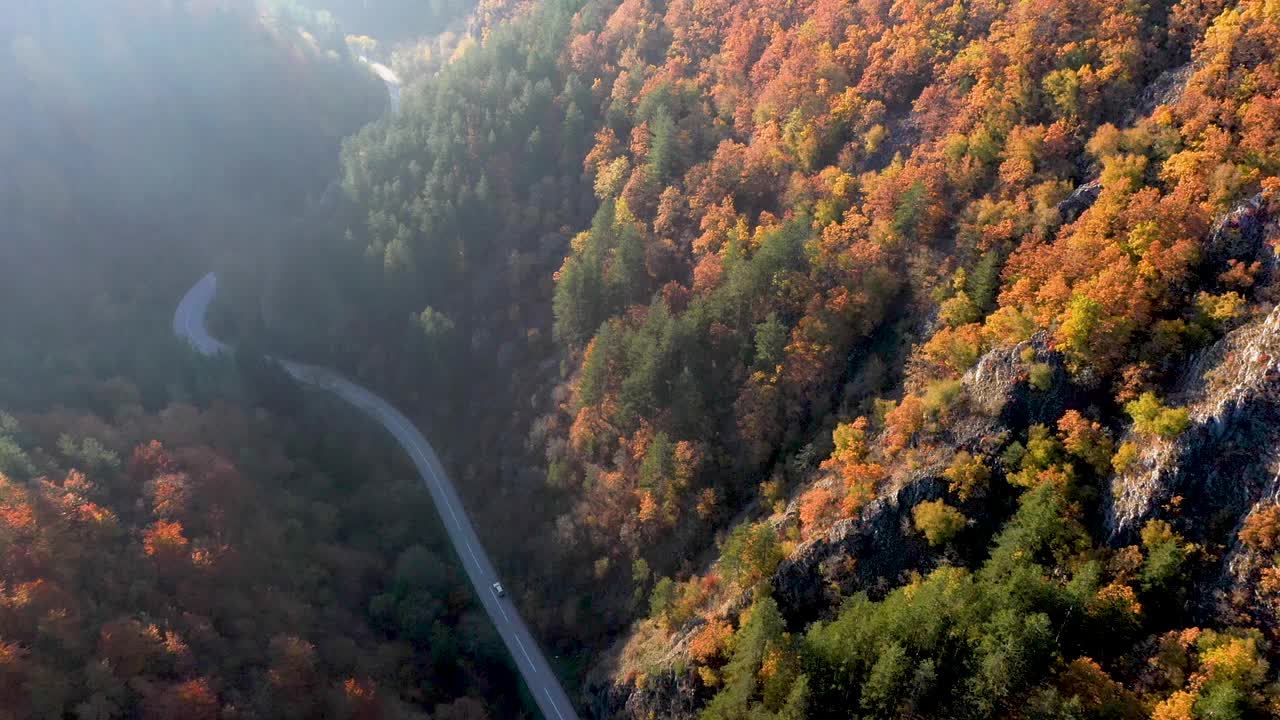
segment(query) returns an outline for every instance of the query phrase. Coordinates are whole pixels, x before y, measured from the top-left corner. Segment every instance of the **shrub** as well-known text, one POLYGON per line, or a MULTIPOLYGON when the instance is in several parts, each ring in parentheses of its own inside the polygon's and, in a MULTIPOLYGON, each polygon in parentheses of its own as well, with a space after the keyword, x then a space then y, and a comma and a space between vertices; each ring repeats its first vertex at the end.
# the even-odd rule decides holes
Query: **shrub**
POLYGON ((668 615, 674 604, 676 597, 676 589, 674 581, 669 577, 663 577, 654 585, 650 597, 650 617, 664 621, 668 620, 668 615))
POLYGON ((702 664, 719 656, 725 648, 733 633, 733 628, 727 623, 719 619, 712 619, 692 638, 689 644, 689 657, 695 662, 702 664))
POLYGON ((961 291, 941 304, 939 308, 939 318, 945 325, 954 328, 969 324, 978 322, 982 316, 981 310, 965 292, 961 291))
POLYGON ((1049 390, 1052 386, 1054 373, 1051 366, 1045 363, 1033 363, 1029 369, 1029 383, 1032 388, 1038 391, 1044 392, 1049 390))
POLYGON ((783 558, 783 554, 779 538, 773 527, 766 523, 749 524, 745 523, 735 528, 723 545, 722 550, 721 566, 725 579, 742 587, 749 587, 771 575, 783 558))
POLYGON ((808 491, 801 497, 799 505, 799 514, 803 537, 809 537, 814 530, 827 524, 834 518, 838 505, 835 494, 829 489, 820 487, 808 491))
POLYGON ((968 324, 957 327, 947 327, 939 330, 923 347, 921 351, 926 359, 941 370, 955 375, 959 375, 977 363, 983 351, 980 326, 976 324, 968 324))
POLYGON ((927 388, 924 397, 925 406, 930 412, 939 413, 945 411, 955 406, 963 391, 963 383, 958 380, 932 382, 927 388))
POLYGON ((957 452, 949 467, 944 471, 944 475, 948 481, 950 491, 962 502, 985 493, 990 476, 990 470, 980 457, 976 457, 965 451, 957 452))
POLYGON ((1181 575, 1191 548, 1180 535, 1175 532, 1169 523, 1159 520, 1151 520, 1146 523, 1141 531, 1142 543, 1146 552, 1146 559, 1140 576, 1144 589, 1153 590, 1162 588, 1177 580, 1181 575))
POLYGON ((1272 504, 1253 513, 1246 519, 1238 536, 1241 542, 1255 550, 1270 553, 1280 549, 1280 505, 1272 504))
POLYGON ((1175 438, 1190 426, 1189 411, 1184 408, 1167 408, 1153 392, 1147 391, 1137 399, 1126 404, 1125 409, 1132 418, 1135 431, 1142 434, 1153 435, 1168 439, 1175 438))
POLYGON ((1111 462, 1113 470, 1117 473, 1124 473, 1138 458, 1138 449, 1136 444, 1132 442, 1126 441, 1119 446, 1112 457, 1111 462))
POLYGON ((943 545, 953 539, 967 524, 967 518, 959 511, 949 506, 942 500, 921 502, 913 509, 914 529, 923 534, 931 546, 943 545))
POLYGON ((1111 467, 1113 443, 1108 433, 1099 423, 1089 420, 1076 410, 1070 410, 1058 421, 1058 430, 1067 451, 1077 458, 1087 463, 1100 475, 1106 474, 1111 467))

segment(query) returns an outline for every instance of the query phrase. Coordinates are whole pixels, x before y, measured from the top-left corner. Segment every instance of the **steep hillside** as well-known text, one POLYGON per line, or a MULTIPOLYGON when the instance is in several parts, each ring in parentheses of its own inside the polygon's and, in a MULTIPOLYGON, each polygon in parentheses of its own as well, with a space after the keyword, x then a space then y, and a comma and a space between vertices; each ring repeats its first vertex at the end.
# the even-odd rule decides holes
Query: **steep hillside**
POLYGON ((1278 12, 1271 0, 1189 0, 1123 4, 1074 0, 1044 2, 568 0, 540 4, 492 27, 442 72, 407 92, 403 112, 368 127, 345 146, 341 236, 327 239, 315 310, 318 322, 290 342, 339 361, 434 419, 504 560, 528 614, 588 683, 583 702, 604 717, 845 717, 853 707, 870 716, 1209 716, 1265 709, 1270 626, 1245 614, 1220 620, 1207 611, 1226 572, 1262 574, 1273 546, 1260 463, 1246 477, 1215 453, 1223 439, 1248 447, 1247 427, 1222 421, 1222 404, 1263 404, 1271 381, 1264 359, 1240 369, 1236 355, 1267 356, 1261 321, 1273 301, 1271 214, 1280 163, 1278 12))
POLYGON ((602 716, 710 717, 833 717, 853 703, 872 714, 1060 716, 1068 707, 1084 716, 1214 717, 1218 713, 1263 712, 1270 701, 1262 685, 1274 619, 1270 562, 1277 516, 1271 443, 1274 230, 1274 134, 1250 110, 1267 104, 1266 91, 1250 99, 1234 89, 1274 75, 1276 14, 1248 2, 1217 18, 1197 45, 1192 64, 1149 94, 1162 99, 1129 129, 1100 128, 1087 148, 1101 163, 1101 181, 1057 206, 1078 216, 1044 241, 1019 243, 1002 275, 995 311, 977 326, 948 321, 965 288, 941 305, 939 328, 914 352, 906 396, 870 418, 836 427, 832 457, 785 512, 742 532, 748 543, 727 542, 714 571, 654 600, 653 613, 590 685, 602 716), (1230 680, 1210 663, 1227 646, 1250 670, 1230 680), (910 629, 909 619, 973 638, 961 643, 910 629), (1001 628, 1001 612, 1014 612, 1026 626, 1001 628), (1031 345, 1009 345, 1009 338, 1038 331, 1031 345), (1205 134, 1236 132, 1208 150, 1205 134), (1227 328, 1244 325, 1200 353, 1195 352, 1227 328), (1179 673, 1168 674, 1166 653, 1181 656, 1179 673), (1035 639, 1038 616, 1054 633, 1035 639), (953 607, 944 595, 974 593, 953 607), (974 603, 990 618, 965 617, 974 603), (954 386, 949 378, 981 358, 954 386), (1224 127, 1214 121, 1250 118, 1224 127))

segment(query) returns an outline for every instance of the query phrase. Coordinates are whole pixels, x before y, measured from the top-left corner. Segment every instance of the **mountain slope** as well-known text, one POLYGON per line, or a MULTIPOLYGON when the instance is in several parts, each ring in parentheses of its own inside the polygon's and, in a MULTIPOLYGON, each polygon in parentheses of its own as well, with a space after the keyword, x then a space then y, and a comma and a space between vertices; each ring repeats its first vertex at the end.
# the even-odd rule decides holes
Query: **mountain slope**
POLYGON ((1269 238, 1240 242, 1214 225, 1249 197, 1270 205, 1280 161, 1274 102, 1278 32, 1274 2, 1096 2, 662 2, 597 0, 544 5, 499 26, 435 78, 407 91, 403 114, 367 129, 344 149, 348 203, 331 275, 343 293, 308 343, 366 379, 425 407, 439 376, 474 422, 456 438, 473 494, 512 554, 498 563, 524 576, 522 606, 542 634, 574 652, 582 675, 622 635, 588 689, 600 714, 827 717, 857 706, 869 715, 1056 714, 1097 699, 1124 716, 1192 707, 1261 709, 1268 701, 1255 677, 1270 649, 1252 630, 1190 631, 1223 555, 1206 537, 1229 523, 1148 503, 1110 546, 1111 481, 1154 464, 1153 449, 1199 427, 1175 387, 1191 358, 1271 303, 1269 238), (912 638, 906 629, 953 590, 963 601, 934 608, 947 622, 934 637, 912 638), (1180 654, 1183 673, 1141 674, 1156 647, 1180 654), (1248 670, 1215 686, 1214 659, 1231 652, 1248 670), (460 355, 446 354, 454 332, 471 340, 460 355))

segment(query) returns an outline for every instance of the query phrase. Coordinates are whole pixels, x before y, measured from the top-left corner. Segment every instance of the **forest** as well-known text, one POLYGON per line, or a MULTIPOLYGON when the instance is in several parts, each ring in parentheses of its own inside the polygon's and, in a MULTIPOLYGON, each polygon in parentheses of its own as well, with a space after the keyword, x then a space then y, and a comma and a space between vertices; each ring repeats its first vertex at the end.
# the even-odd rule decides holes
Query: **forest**
POLYGON ((300 5, 331 15, 339 27, 347 34, 375 38, 385 45, 418 40, 426 29, 443 29, 466 19, 476 7, 472 0, 428 0, 421 2, 409 0, 305 0, 294 0, 300 5))
POLYGON ((469 500, 520 581, 523 608, 545 639, 579 659, 564 671, 584 684, 583 702, 603 717, 1248 717, 1275 713, 1272 513, 1258 484, 1172 494, 1121 532, 1117 514, 1162 452, 1184 447, 1205 421, 1178 402, 1191 363, 1259 326, 1274 304, 1272 215, 1278 200, 1280 11, 1266 0, 963 2, 904 0, 769 2, 551 0, 519 8, 433 77, 409 89, 403 113, 376 121, 343 144, 346 217, 324 287, 336 287, 322 332, 295 340, 436 416, 467 413, 475 422, 436 430, 474 483, 469 500), (900 547, 859 554, 833 543, 890 516, 900 547), (989 367, 1009 378, 1011 400, 989 410, 989 367), (793 583, 824 585, 802 604, 793 583), (437 387, 458 404, 441 414, 437 387))
POLYGON ((248 270, 281 253, 271 236, 287 233, 337 174, 340 140, 383 112, 388 98, 382 83, 352 57, 340 32, 312 15, 239 3, 55 2, 7 6, 0 27, 0 202, 6 221, 0 249, 0 635, 0 718, 181 718, 280 717, 468 719, 527 716, 528 707, 505 650, 476 599, 410 463, 384 433, 334 400, 302 392, 278 369, 249 354, 210 360, 187 349, 170 331, 175 303, 187 286, 211 267, 244 268, 242 286, 258 281, 248 270))
POLYGON ((338 404, 298 389, 258 349, 329 365, 395 401, 440 451, 485 546, 583 718, 1079 718, 1189 720, 1280 716, 1280 462, 1280 320, 1276 266, 1280 203, 1280 5, 1274 0, 581 0, 180 2, 154 6, 119 0, 85 10, 65 1, 6 11, 0 197, 10 239, 0 243, 0 694, 11 717, 519 717, 534 711, 406 461, 389 441, 338 404), (214 268, 226 288, 213 312, 214 332, 244 348, 235 359, 200 359, 168 334, 173 305, 194 279, 214 268), (389 63, 406 81, 398 112, 358 57, 389 63))

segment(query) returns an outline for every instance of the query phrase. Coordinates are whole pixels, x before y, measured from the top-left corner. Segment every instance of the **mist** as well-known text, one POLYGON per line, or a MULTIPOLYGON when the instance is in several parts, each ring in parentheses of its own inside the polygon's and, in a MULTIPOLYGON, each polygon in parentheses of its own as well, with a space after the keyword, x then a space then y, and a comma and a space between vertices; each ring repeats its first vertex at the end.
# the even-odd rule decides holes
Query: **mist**
POLYGON ((0 713, 17 717, 388 720, 813 718, 1264 718, 1280 709, 1280 506, 1274 447, 1280 446, 1280 3, 1274 0, 321 0, 0 0, 0 713))

